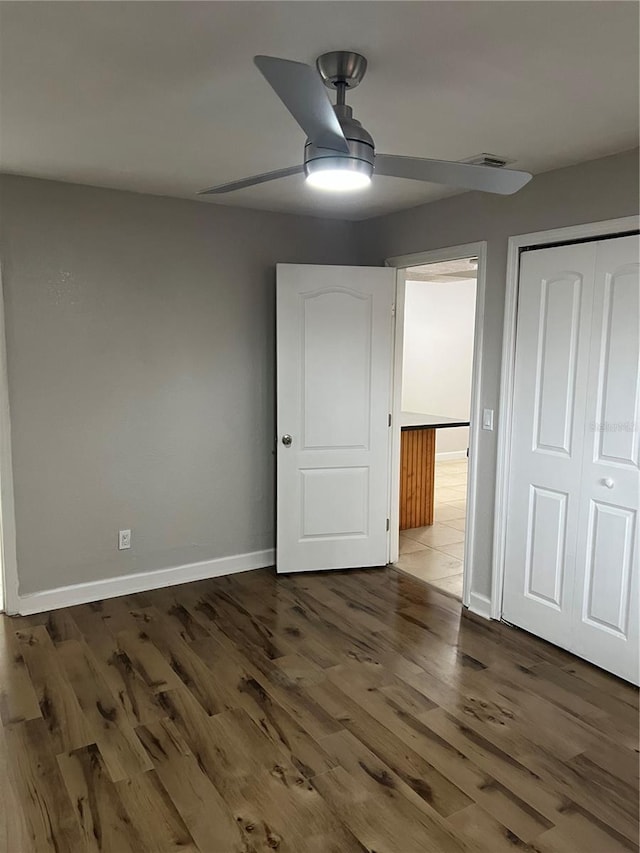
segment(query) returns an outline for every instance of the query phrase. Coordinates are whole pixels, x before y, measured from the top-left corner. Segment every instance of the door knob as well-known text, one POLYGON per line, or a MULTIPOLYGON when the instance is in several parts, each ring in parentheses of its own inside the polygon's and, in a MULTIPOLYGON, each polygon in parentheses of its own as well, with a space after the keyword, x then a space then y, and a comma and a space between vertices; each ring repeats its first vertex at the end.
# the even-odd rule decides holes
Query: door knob
POLYGON ((284 434, 282 438, 282 444, 286 447, 290 447, 292 444, 292 436, 288 434, 284 434))
POLYGON ((605 478, 602 480, 602 484, 609 489, 612 489, 614 486, 614 480, 611 478, 605 478))

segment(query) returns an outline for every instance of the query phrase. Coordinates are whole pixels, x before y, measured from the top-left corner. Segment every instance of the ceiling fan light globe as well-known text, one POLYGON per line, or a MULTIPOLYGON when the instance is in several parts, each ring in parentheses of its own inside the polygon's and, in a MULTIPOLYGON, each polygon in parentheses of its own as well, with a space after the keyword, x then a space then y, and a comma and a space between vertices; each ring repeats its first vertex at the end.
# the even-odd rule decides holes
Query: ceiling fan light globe
POLYGON ((325 157, 305 164, 306 183, 311 187, 328 191, 339 192, 346 192, 364 189, 371 184, 372 165, 366 162, 345 157, 325 157))
POLYGON ((365 188, 370 185, 371 181, 370 177, 361 173, 347 171, 339 169, 329 169, 313 173, 307 176, 306 181, 308 185, 314 188, 329 191, 339 192, 352 191, 365 188))

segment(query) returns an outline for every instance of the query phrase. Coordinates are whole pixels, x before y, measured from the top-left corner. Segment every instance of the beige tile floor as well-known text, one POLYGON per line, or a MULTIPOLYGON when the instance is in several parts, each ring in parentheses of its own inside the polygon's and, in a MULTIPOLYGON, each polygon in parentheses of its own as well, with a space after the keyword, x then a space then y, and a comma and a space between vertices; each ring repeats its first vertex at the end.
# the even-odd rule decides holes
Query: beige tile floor
POLYGON ((458 598, 462 598, 463 564, 466 506, 467 459, 436 462, 434 524, 430 526, 400 531, 400 555, 396 567, 458 598))

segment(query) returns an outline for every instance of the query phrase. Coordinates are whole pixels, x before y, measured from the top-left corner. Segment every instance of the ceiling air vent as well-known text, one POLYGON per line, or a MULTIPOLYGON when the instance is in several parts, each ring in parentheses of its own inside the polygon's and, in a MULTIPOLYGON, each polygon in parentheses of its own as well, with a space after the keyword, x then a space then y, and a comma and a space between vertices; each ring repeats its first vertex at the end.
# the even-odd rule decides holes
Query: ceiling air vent
POLYGON ((459 161, 460 162, 472 165, 495 167, 496 168, 501 168, 516 161, 515 160, 488 153, 481 153, 470 158, 459 161))

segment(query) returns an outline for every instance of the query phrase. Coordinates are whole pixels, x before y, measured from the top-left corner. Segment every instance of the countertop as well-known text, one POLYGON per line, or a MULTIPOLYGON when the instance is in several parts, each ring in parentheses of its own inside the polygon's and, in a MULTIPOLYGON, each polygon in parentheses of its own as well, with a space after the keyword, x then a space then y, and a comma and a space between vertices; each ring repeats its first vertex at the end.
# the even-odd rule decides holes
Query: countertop
POLYGON ((469 420, 465 420, 423 413, 401 412, 400 419, 401 429, 406 430, 436 428, 466 427, 470 424, 469 420))

